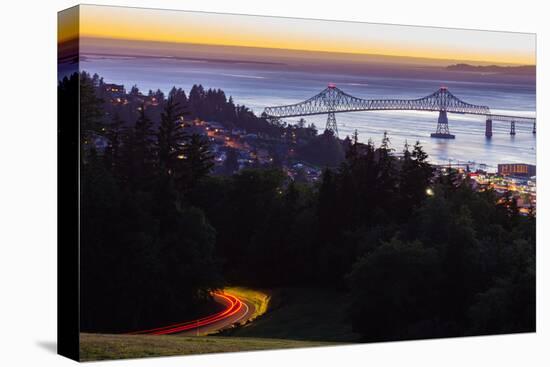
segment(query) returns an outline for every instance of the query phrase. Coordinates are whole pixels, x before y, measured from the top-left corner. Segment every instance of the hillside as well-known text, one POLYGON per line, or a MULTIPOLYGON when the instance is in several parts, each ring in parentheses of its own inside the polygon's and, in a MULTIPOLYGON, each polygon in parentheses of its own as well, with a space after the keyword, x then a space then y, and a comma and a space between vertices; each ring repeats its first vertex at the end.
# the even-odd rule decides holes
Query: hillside
POLYGON ((223 333, 237 337, 266 338, 289 339, 295 340, 346 343, 359 341, 360 336, 352 331, 351 322, 346 316, 350 301, 345 293, 336 291, 310 288, 283 288, 271 292, 271 298, 267 312, 253 322, 241 327, 223 333))

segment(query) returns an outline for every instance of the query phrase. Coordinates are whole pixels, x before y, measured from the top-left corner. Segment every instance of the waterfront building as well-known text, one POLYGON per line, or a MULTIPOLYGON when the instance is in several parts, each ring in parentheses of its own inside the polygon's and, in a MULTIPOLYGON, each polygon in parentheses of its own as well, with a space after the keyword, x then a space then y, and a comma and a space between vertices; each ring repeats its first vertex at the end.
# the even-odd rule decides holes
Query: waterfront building
POLYGON ((514 176, 529 177, 536 176, 536 167, 535 165, 520 163, 508 163, 504 164, 498 164, 498 168, 497 171, 499 175, 506 176, 514 176))

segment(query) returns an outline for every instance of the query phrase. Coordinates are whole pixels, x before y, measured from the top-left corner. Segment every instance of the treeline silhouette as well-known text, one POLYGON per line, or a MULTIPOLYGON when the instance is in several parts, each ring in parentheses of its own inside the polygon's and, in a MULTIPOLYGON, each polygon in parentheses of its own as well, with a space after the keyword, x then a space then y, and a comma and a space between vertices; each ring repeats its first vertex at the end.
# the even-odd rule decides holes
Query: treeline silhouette
POLYGON ((326 169, 318 185, 290 181, 280 168, 246 169, 229 176, 211 175, 212 159, 206 140, 188 135, 180 122, 185 106, 168 96, 158 122, 152 122, 143 109, 133 125, 125 127, 115 118, 106 121, 89 75, 76 75, 59 83, 59 98, 75 98, 71 94, 80 79, 82 148, 81 175, 81 324, 83 331, 129 331, 184 318, 203 308, 210 290, 228 283, 261 287, 331 287, 351 292, 353 302, 348 314, 355 330, 367 341, 371 341, 533 331, 535 327, 535 217, 521 216, 511 195, 501 198, 493 191, 477 192, 454 170, 437 175, 419 143, 405 147, 400 158, 393 154, 387 135, 380 146, 359 143, 356 136, 345 144, 346 160, 335 169, 326 169), (94 135, 101 135, 110 142, 104 152, 96 152, 90 141, 94 135))
POLYGON ((122 123, 131 125, 139 116, 139 108, 145 99, 155 98, 155 103, 147 106, 147 114, 155 123, 160 120, 160 116, 167 100, 171 99, 180 105, 186 107, 186 116, 188 120, 197 118, 202 120, 220 122, 226 129, 242 129, 249 133, 262 134, 268 136, 280 138, 285 131, 294 132, 299 138, 313 138, 317 132, 314 124, 306 125, 304 119, 293 125, 288 125, 275 119, 270 119, 264 114, 258 117, 245 105, 235 104, 232 97, 227 97, 223 90, 210 88, 206 89, 200 84, 194 84, 188 94, 181 88, 173 87, 166 96, 160 89, 155 91, 150 90, 144 94, 140 90, 137 85, 132 86, 125 96, 126 103, 113 103, 109 100, 111 96, 105 88, 106 83, 98 74, 90 75, 85 71, 80 74, 89 81, 87 88, 95 89, 95 96, 101 100, 101 105, 107 115, 116 116, 122 123))

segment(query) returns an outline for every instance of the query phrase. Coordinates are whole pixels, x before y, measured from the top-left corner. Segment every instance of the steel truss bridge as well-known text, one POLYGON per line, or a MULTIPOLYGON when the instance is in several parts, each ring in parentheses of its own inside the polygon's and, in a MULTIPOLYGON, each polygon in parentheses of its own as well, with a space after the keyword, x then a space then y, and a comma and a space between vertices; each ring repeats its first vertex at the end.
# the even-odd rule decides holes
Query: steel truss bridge
POLYGON ((281 118, 327 114, 326 130, 331 131, 338 137, 338 131, 335 114, 344 112, 408 110, 421 111, 431 111, 439 113, 436 131, 430 136, 440 138, 455 138, 449 133, 447 113, 466 114, 485 116, 486 126, 485 134, 488 139, 492 136, 492 121, 502 121, 510 123, 510 134, 515 135, 516 131, 515 127, 516 123, 532 123, 532 132, 536 134, 536 119, 528 117, 492 114, 489 107, 467 103, 454 96, 446 87, 442 87, 430 95, 416 99, 361 99, 346 93, 333 84, 329 84, 322 92, 302 102, 290 105, 271 107, 265 108, 264 112, 268 117, 281 118))

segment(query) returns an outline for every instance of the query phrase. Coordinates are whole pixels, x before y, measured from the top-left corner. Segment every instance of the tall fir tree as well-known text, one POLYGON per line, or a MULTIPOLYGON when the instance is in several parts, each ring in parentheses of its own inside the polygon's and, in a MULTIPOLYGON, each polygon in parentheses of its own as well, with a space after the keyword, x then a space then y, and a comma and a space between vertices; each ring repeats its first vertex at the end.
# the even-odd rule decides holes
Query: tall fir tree
POLYGON ((154 149, 155 133, 153 129, 153 123, 146 114, 143 103, 139 110, 139 114, 134 127, 134 146, 135 144, 134 153, 135 151, 134 157, 139 176, 145 178, 150 175, 153 168, 154 156, 154 149))
POLYGON ((186 189, 192 189, 199 180, 209 174, 214 164, 213 161, 214 157, 209 148, 208 141, 199 135, 193 133, 183 146, 184 163, 186 168, 184 184, 186 189))
POLYGON ((159 167, 163 172, 172 175, 182 168, 182 162, 184 158, 184 144, 186 136, 183 129, 183 113, 179 104, 172 98, 168 98, 161 114, 161 118, 159 128, 157 134, 157 143, 159 167))
POLYGON ((104 126, 103 125, 103 119, 104 115, 102 106, 103 100, 99 98, 96 93, 96 87, 92 78, 89 74, 83 71, 80 75, 80 86, 79 90, 80 104, 80 124, 81 138, 84 144, 85 145, 92 144, 91 140, 96 136, 94 135, 102 134, 104 126))
POLYGON ((107 139, 107 145, 105 149, 104 156, 105 162, 108 168, 115 172, 117 171, 118 167, 121 163, 121 146, 123 143, 124 123, 120 117, 118 113, 115 113, 110 124, 105 127, 105 136, 107 139))

